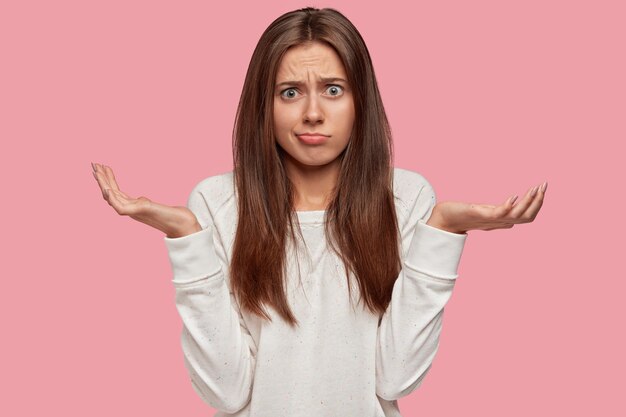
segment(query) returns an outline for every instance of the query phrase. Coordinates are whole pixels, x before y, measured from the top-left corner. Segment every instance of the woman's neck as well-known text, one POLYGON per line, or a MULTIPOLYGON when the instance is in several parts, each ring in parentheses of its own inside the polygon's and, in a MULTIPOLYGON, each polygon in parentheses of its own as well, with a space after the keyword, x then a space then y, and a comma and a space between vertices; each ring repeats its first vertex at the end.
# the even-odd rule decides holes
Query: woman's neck
POLYGON ((305 166, 289 161, 285 161, 285 168, 289 177, 295 188, 295 196, 294 203, 296 211, 302 211, 325 210, 331 199, 338 179, 340 164, 340 160, 336 160, 326 165, 320 166, 305 166))

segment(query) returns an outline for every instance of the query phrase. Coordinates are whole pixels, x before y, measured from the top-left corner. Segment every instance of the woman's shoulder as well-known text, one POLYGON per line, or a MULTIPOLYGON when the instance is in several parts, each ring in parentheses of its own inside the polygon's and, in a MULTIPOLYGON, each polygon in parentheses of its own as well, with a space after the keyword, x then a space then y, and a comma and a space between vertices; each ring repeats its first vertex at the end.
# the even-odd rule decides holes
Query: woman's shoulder
POLYGON ((431 183, 420 173, 409 169, 394 167, 393 191, 397 209, 401 222, 406 221, 413 217, 417 216, 421 218, 429 213, 436 202, 436 195, 431 183))
POLYGON ((233 171, 229 171, 209 176, 197 182, 191 193, 196 192, 206 196, 216 196, 222 194, 232 193, 234 188, 233 179, 234 181, 233 171))
POLYGON ((187 207, 195 214, 203 228, 210 222, 214 222, 223 217, 228 219, 232 218, 235 209, 234 198, 234 193, 233 172, 230 171, 210 176, 203 179, 196 183, 191 192, 188 199, 187 207))
POLYGON ((410 200, 417 196, 423 189, 434 192, 433 188, 429 181, 422 174, 415 171, 403 168, 395 167, 394 168, 393 189, 395 197, 404 200, 410 200))

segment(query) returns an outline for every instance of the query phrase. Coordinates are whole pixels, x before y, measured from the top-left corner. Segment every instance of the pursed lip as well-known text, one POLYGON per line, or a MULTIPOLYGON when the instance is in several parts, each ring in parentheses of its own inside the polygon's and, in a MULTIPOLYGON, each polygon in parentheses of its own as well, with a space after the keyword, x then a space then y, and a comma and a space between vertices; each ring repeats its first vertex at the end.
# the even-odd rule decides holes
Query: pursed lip
POLYGON ((325 142, 328 138, 330 136, 317 133, 307 132, 309 133, 297 134, 296 135, 300 140, 306 144, 312 145, 321 144, 325 142))
POLYGON ((295 135, 302 137, 327 137, 330 135, 321 134, 323 133, 311 132, 304 132, 306 133, 297 134, 295 135))

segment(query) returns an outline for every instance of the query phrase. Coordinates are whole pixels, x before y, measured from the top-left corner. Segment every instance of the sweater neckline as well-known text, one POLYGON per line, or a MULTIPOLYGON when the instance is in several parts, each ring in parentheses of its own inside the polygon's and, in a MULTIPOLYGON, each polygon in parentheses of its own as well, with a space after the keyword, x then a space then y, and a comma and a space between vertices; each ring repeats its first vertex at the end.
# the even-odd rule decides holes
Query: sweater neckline
POLYGON ((324 217, 326 210, 313 210, 309 211, 296 211, 297 216, 300 224, 319 224, 324 222, 324 217))

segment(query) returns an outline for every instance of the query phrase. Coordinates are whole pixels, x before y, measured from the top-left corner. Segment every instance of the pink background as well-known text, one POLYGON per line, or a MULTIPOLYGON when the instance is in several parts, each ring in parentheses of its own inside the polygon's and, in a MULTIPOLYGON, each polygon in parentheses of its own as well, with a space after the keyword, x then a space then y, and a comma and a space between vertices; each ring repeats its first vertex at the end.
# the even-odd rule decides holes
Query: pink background
POLYGON ((549 184, 544 205, 535 222, 492 232, 470 231, 455 292, 446 310, 440 350, 422 387, 399 402, 404 416, 618 416, 624 415, 624 285, 623 259, 624 155, 617 143, 626 139, 626 11, 621 1, 519 1, 363 2, 229 1, 215 7, 208 2, 125 1, 5 1, 0 7, 0 136, 2 140, 3 285, 2 296, 1 415, 108 416, 112 415, 205 416, 213 414, 194 392, 184 369, 179 339, 181 324, 175 308, 170 266, 161 232, 117 214, 103 200, 91 172, 91 160, 112 166, 123 190, 134 196, 144 195, 165 204, 184 205, 193 186, 203 178, 232 169, 231 130, 249 58, 263 30, 281 13, 307 5, 337 7, 357 26, 369 47, 395 138, 396 166, 417 170, 433 184, 439 199, 496 204, 548 179, 549 184))

